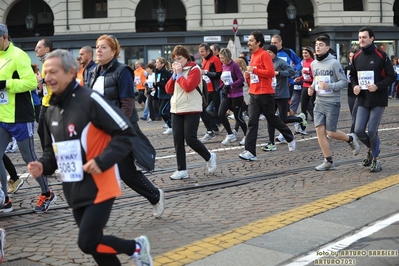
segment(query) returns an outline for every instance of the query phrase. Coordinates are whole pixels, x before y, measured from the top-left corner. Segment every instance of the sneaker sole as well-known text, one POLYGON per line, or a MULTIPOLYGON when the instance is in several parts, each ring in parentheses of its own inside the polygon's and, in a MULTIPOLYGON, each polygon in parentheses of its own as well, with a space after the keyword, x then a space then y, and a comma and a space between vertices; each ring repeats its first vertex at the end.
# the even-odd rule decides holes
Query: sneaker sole
POLYGON ((4 209, 4 208, 0 210, 0 212, 7 213, 13 211, 13 210, 12 206, 11 208, 8 208, 4 209))
POLYGON ((172 180, 179 180, 188 179, 189 177, 189 175, 186 175, 188 176, 177 178, 173 178, 171 175, 170 178, 172 180))
POLYGON ((242 158, 239 154, 239 158, 240 158, 247 161, 256 161, 257 159, 258 158, 254 159, 250 158, 250 159, 243 157, 242 158))
POLYGON ((336 167, 330 167, 332 168, 324 169, 319 169, 315 168, 316 171, 323 171, 336 170, 336 167))
POLYGON ((272 151, 276 151, 277 149, 278 148, 272 149, 267 149, 262 147, 261 150, 267 152, 272 151))
POLYGON ((141 247, 145 252, 146 255, 147 253, 147 257, 149 260, 149 262, 143 262, 142 260, 142 263, 146 263, 142 265, 154 266, 153 265, 153 261, 152 257, 150 253, 150 248, 151 250, 149 238, 146 236, 141 236, 141 238, 145 238, 146 240, 147 245, 141 247))
POLYGON ((153 213, 153 216, 158 219, 159 218, 161 217, 164 211, 165 205, 164 201, 165 201, 164 191, 161 189, 159 189, 160 195, 159 203, 160 202, 162 202, 162 207, 163 205, 162 211, 159 213, 153 213))

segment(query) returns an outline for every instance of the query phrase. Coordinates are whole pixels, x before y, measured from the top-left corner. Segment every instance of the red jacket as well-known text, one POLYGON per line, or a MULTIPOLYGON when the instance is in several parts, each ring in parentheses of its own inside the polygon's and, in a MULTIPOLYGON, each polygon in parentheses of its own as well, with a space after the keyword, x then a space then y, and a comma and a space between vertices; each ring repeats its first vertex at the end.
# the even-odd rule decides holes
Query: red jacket
POLYGON ((251 82, 251 78, 247 79, 248 84, 250 84, 249 91, 250 94, 274 94, 274 90, 272 86, 272 79, 275 75, 274 65, 270 55, 266 51, 261 48, 260 47, 257 51, 253 52, 251 58, 250 62, 250 66, 253 66, 252 74, 256 74, 258 78, 258 82, 255 83, 251 82))

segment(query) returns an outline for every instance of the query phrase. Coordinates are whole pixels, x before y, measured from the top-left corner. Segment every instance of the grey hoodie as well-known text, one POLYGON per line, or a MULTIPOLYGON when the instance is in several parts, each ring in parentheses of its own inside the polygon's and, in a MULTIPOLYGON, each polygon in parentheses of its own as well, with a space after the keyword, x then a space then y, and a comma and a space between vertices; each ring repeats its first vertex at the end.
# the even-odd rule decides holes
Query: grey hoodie
POLYGON ((311 67, 313 74, 314 79, 313 80, 312 86, 315 90, 316 96, 316 102, 341 102, 340 91, 341 89, 346 88, 347 84, 346 76, 340 64, 333 55, 329 54, 326 58, 321 61, 315 60, 311 63, 311 67), (329 81, 328 90, 319 90, 317 85, 318 81, 325 81, 325 80, 329 81))

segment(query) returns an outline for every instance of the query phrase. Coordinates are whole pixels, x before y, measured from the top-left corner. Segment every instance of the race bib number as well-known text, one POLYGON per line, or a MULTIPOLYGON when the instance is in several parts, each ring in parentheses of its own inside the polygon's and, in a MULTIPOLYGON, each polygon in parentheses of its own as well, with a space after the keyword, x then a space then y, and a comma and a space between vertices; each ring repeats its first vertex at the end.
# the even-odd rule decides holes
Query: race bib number
POLYGON ((225 85, 229 85, 233 83, 232 74, 231 76, 231 71, 223 71, 221 75, 221 79, 225 85))
POLYGON ((272 86, 274 89, 277 85, 277 80, 275 76, 272 78, 272 86))
POLYGON ((0 105, 8 104, 8 92, 6 88, 2 88, 1 90, 0 88, 0 105))
POLYGON ((302 73, 302 77, 303 75, 304 80, 309 80, 311 79, 310 70, 309 68, 303 68, 302 73))
POLYGON ((141 79, 140 76, 135 76, 135 83, 136 85, 141 83, 141 79))
POLYGON ((57 162, 58 168, 59 169, 62 182, 79 182, 83 180, 84 175, 83 170, 81 150, 80 141, 78 140, 68 140, 70 141, 54 142, 53 144, 53 148, 57 162))
POLYGON ((368 90, 368 85, 374 84, 374 71, 358 71, 358 81, 359 85, 362 90, 368 90))
POLYGON ((332 93, 332 89, 324 90, 319 87, 319 82, 323 82, 327 84, 330 84, 330 76, 317 76, 315 77, 316 81, 316 84, 315 89, 317 93, 322 94, 327 94, 332 93))
POLYGON ((258 75, 251 73, 250 74, 250 83, 252 84, 257 83, 259 82, 259 78, 258 75))
POLYGON ((43 92, 43 96, 48 96, 48 91, 46 87, 46 85, 47 84, 43 83, 42 92, 43 92))
POLYGON ((202 75, 202 79, 205 80, 206 83, 211 83, 211 81, 207 75, 202 75))
POLYGON ((300 85, 294 85, 294 90, 302 90, 302 86, 300 85))
POLYGON ((351 83, 350 77, 351 79, 350 73, 350 69, 349 71, 348 69, 346 74, 348 83, 351 83))
POLYGON ((104 95, 104 76, 99 76, 101 77, 98 77, 94 84, 92 89, 96 91, 102 95, 104 95))

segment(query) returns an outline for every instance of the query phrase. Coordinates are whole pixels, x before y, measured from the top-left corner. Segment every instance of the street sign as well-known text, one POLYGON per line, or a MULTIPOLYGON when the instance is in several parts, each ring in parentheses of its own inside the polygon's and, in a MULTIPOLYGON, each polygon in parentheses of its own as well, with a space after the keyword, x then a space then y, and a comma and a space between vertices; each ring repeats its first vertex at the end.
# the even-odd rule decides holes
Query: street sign
POLYGON ((236 34, 238 30, 238 23, 236 17, 233 21, 233 30, 234 34, 236 34))

